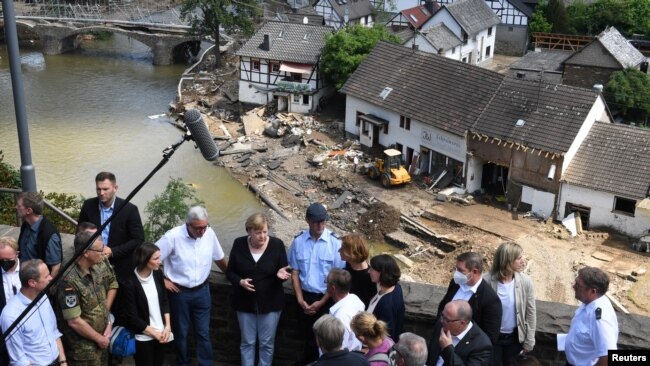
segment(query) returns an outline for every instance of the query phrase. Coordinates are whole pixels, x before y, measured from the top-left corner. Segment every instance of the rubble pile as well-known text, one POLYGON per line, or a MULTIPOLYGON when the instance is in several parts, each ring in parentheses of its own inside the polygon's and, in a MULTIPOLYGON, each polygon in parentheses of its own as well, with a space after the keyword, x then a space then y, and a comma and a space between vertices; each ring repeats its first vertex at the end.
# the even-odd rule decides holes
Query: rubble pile
POLYGON ((367 236, 370 241, 383 241, 386 234, 391 233, 399 229, 400 225, 400 212, 396 209, 382 202, 376 202, 369 206, 366 212, 359 216, 358 225, 358 229, 367 236))

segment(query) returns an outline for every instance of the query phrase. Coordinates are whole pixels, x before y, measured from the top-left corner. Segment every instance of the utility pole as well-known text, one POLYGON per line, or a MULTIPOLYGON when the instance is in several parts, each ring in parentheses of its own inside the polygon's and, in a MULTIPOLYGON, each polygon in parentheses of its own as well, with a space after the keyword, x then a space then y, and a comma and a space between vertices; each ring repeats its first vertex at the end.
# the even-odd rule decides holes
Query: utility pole
POLYGON ((36 185, 35 170, 32 164, 30 143, 28 126, 26 116, 23 84, 21 70, 19 49, 14 9, 12 0, 2 0, 4 21, 5 36, 7 47, 10 69, 14 104, 21 160, 20 172, 21 176, 22 190, 26 192, 31 191, 36 192, 36 185))

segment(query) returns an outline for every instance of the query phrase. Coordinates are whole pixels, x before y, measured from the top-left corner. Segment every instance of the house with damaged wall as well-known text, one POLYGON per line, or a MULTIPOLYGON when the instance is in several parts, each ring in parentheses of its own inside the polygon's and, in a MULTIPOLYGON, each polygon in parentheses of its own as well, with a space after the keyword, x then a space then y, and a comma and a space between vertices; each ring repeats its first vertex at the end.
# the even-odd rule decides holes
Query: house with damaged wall
POLYGON ((268 21, 248 40, 236 54, 240 57, 239 101, 255 104, 265 104, 277 99, 278 110, 301 113, 310 113, 317 108, 322 97, 332 92, 333 88, 326 85, 320 72, 319 61, 326 34, 332 31, 331 27, 319 25, 289 23, 274 21, 268 21))
POLYGON ((591 129, 580 147, 561 180, 560 197, 556 219, 561 219, 572 213, 580 215, 583 228, 609 227, 632 237, 639 237, 648 233, 650 229, 650 129, 624 125, 597 122, 591 129))
POLYGON ((440 186, 452 184, 472 192, 483 189, 496 194, 507 194, 508 201, 516 206, 522 203, 541 216, 549 217, 556 206, 560 178, 595 121, 610 122, 603 98, 592 90, 511 78, 485 69, 435 55, 402 47, 381 41, 348 80, 341 90, 346 96, 345 129, 348 135, 358 137, 362 144, 370 147, 391 146, 403 152, 407 164, 414 164, 419 172, 435 179, 442 177, 440 186))
POLYGON ((557 208, 560 180, 585 138, 596 121, 611 122, 603 97, 596 91, 559 84, 549 84, 543 81, 525 80, 507 77, 495 92, 490 102, 469 130, 467 146, 469 155, 467 188, 471 192, 481 189, 493 194, 505 194, 508 203, 524 211, 533 211, 537 216, 550 217, 557 208))

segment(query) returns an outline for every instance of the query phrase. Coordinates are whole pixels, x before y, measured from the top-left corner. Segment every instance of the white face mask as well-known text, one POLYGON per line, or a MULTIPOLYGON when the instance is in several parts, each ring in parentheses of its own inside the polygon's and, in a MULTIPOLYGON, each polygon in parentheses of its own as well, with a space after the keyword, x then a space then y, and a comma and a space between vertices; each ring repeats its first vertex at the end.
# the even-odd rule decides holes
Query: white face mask
POLYGON ((453 278, 454 282, 458 285, 462 287, 466 286, 468 281, 468 277, 464 274, 457 270, 454 273, 453 278))

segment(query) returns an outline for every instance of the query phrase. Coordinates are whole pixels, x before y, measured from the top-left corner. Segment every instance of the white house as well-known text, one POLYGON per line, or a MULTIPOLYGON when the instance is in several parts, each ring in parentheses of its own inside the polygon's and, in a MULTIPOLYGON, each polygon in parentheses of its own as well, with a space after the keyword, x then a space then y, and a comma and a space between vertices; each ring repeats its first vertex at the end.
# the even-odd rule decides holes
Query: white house
POLYGON ((440 176, 444 171, 450 182, 464 187, 467 155, 465 133, 485 107, 504 76, 491 71, 435 55, 380 41, 339 91, 346 94, 346 108, 345 127, 346 133, 359 138, 362 145, 371 146, 392 146, 403 153, 407 164, 412 165, 418 172, 432 176, 440 176))
POLYGON ((415 30, 419 30, 424 23, 429 20, 440 7, 439 5, 432 0, 428 0, 423 4, 410 8, 401 10, 392 17, 385 25, 395 31, 402 29, 407 28, 415 30))
POLYGON ((611 122, 604 100, 596 91, 571 86, 507 77, 494 93, 488 105, 469 130, 467 146, 469 158, 468 167, 468 192, 483 190, 494 195, 504 195, 508 203, 522 211, 531 211, 538 216, 546 218, 552 216, 557 207, 560 180, 596 121, 611 122))
POLYGON ((239 101, 256 104, 265 104, 277 99, 278 110, 286 110, 290 112, 307 113, 312 111, 317 107, 321 97, 331 92, 332 88, 327 87, 319 70, 319 63, 321 51, 324 45, 324 36, 332 31, 331 27, 319 25, 289 23, 273 21, 268 21, 247 41, 237 53, 240 59, 239 101))
POLYGON ((455 35, 444 23, 439 23, 426 30, 416 33, 409 39, 404 42, 404 46, 413 48, 414 46, 418 49, 425 52, 438 54, 451 59, 462 61, 460 49, 461 51, 462 40, 455 35))
POLYGON ((459 59, 464 62, 474 65, 481 64, 487 61, 493 57, 496 34, 496 26, 500 23, 499 19, 485 2, 484 0, 458 0, 452 3, 443 5, 427 22, 422 25, 422 29, 427 30, 431 27, 440 23, 444 23, 451 32, 463 41, 459 49, 459 59))
MULTIPOLYGON (((525 54, 528 43, 528 24, 538 0, 484 0, 485 2, 500 19, 501 23, 496 26, 496 36, 495 51, 500 54, 515 55, 519 56, 525 54)), ((440 5, 450 4, 458 0, 436 0, 440 5)))
POLYGON ((369 0, 318 0, 314 6, 315 11, 324 17, 326 25, 330 26, 337 30, 348 24, 359 24, 370 27, 373 25, 374 21, 373 17, 375 9, 369 0))
POLYGON ((583 228, 609 227, 632 237, 639 237, 649 232, 650 224, 650 130, 618 124, 596 123, 592 128, 563 176, 556 219, 561 219, 574 212, 581 216, 583 228))

